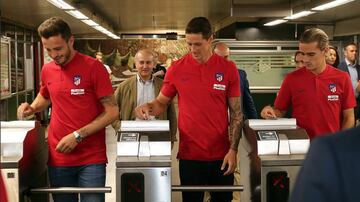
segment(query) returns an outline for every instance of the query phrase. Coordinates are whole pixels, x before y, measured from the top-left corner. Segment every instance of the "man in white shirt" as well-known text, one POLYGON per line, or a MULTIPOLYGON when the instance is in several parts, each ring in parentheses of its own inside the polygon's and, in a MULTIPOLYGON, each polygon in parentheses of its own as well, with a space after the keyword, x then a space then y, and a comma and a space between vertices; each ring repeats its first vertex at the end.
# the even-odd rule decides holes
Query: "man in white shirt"
POLYGON ((95 54, 95 58, 103 64, 110 76, 110 80, 111 78, 112 71, 111 68, 109 66, 103 63, 103 53, 101 52, 96 52, 95 54))
POLYGON ((360 103, 360 99, 359 95, 360 89, 360 82, 359 84, 360 76, 360 66, 358 63, 358 45, 352 42, 348 44, 344 47, 344 51, 345 61, 341 62, 339 66, 339 69, 349 73, 354 91, 355 96, 357 101, 357 105, 355 109, 355 120, 358 120, 360 117, 360 106, 359 108, 360 103))
MULTIPOLYGON (((162 79, 152 75, 153 69, 155 65, 153 53, 150 49, 142 49, 137 52, 135 56, 135 65, 138 72, 137 75, 131 77, 126 80, 120 84, 115 93, 116 100, 118 105, 123 107, 120 113, 119 119, 112 124, 115 130, 120 129, 120 120, 135 120, 136 118, 134 111, 135 107, 139 106, 148 102, 154 99, 159 93, 163 82, 162 79)), ((175 110, 173 103, 168 106, 166 113, 160 115, 156 117, 152 117, 153 119, 168 120, 170 121, 170 126, 171 140, 174 141, 176 140, 177 125, 177 120, 175 110)))

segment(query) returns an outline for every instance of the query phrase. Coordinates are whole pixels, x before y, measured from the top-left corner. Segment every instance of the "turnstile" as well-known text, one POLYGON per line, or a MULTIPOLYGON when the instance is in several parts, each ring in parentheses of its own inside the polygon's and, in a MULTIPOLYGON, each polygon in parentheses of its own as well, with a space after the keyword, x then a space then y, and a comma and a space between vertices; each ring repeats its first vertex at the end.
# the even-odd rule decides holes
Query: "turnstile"
POLYGON ((169 129, 169 121, 121 121, 120 131, 118 133, 116 169, 116 197, 118 202, 152 202, 156 201, 167 202, 171 202, 171 145, 169 129))
POLYGON ((305 130, 297 127, 295 119, 282 119, 278 120, 249 120, 245 123, 244 132, 245 134, 241 141, 240 152, 240 163, 241 183, 245 187, 244 191, 241 195, 241 201, 266 202, 287 202, 289 196, 296 180, 297 175, 300 169, 310 143, 308 136, 305 130))
POLYGON ((48 201, 48 194, 44 194, 28 195, 29 188, 44 187, 48 185, 47 171, 48 147, 45 138, 44 129, 40 126, 39 122, 33 121, 12 121, 10 122, 1 122, 1 166, 1 172, 3 177, 8 198, 8 200, 12 202, 35 201, 39 202, 48 201))

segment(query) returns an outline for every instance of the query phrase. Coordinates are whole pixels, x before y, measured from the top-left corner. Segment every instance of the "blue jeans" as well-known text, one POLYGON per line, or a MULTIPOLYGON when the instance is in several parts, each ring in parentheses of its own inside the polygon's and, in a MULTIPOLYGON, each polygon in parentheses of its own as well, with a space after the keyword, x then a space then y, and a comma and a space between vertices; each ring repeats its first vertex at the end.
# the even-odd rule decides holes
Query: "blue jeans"
MULTIPOLYGON (((90 164, 88 165, 79 166, 75 166, 53 167, 49 166, 49 173, 50 183, 51 187, 105 187, 106 169, 106 164, 90 164)), ((78 194, 51 194, 55 202, 78 202, 78 194)), ((104 193, 96 194, 80 194, 81 202, 105 202, 105 197, 104 193)))

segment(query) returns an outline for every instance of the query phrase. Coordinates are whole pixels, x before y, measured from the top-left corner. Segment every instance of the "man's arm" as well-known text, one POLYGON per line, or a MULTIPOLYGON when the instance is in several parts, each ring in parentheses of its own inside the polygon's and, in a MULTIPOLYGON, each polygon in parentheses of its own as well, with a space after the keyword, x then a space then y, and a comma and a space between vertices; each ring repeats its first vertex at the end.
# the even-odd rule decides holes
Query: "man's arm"
POLYGON ((284 117, 284 116, 286 113, 286 111, 283 111, 279 109, 271 107, 272 106, 266 106, 262 109, 261 113, 261 117, 265 119, 271 119, 284 117))
POLYGON ((175 107, 173 102, 171 102, 167 110, 167 116, 170 123, 170 128, 171 140, 172 142, 176 141, 177 125, 177 119, 176 114, 175 107))
MULTIPOLYGON (((119 114, 119 110, 115 100, 114 94, 109 96, 101 97, 100 101, 104 108, 104 112, 103 112, 96 117, 93 121, 81 128, 76 131, 84 138, 93 134, 110 124, 118 118, 119 114)), ((57 152, 67 153, 71 152, 76 146, 78 144, 73 133, 71 133, 61 139, 58 144, 56 148, 57 152)))
POLYGON ((155 76, 161 76, 165 75, 165 72, 162 70, 160 70, 156 72, 152 75, 155 76))
POLYGON ((163 113, 167 108, 171 101, 171 98, 168 97, 164 95, 160 92, 156 99, 152 100, 152 101, 139 106, 135 108, 135 114, 137 118, 144 119, 146 120, 149 119, 149 116, 158 116, 158 115, 163 113))
POLYGON ((341 129, 342 130, 348 129, 354 127, 355 123, 354 108, 349 108, 351 109, 346 109, 342 111, 343 119, 341 129))
MULTIPOLYGON (((122 87, 123 86, 119 85, 116 90, 115 93, 115 101, 118 107, 119 109, 121 105, 121 100, 123 95, 122 94, 122 87)), ((121 115, 119 110, 119 114, 117 119, 111 124, 115 131, 116 132, 120 129, 121 119, 121 115)))
POLYGON ((360 81, 359 79, 356 87, 355 89, 359 94, 360 92, 360 81))
POLYGON ((38 112, 40 112, 42 111, 50 105, 50 100, 45 98, 39 93, 35 99, 30 106, 28 103, 23 103, 18 107, 17 111, 17 115, 18 119, 22 120, 23 119, 26 117, 38 112))
POLYGON ((241 110, 241 101, 240 97, 232 97, 228 99, 229 102, 230 120, 229 132, 230 146, 229 152, 225 155, 221 169, 221 170, 225 169, 226 164, 228 164, 228 166, 227 170, 224 174, 225 176, 234 172, 236 168, 236 158, 238 147, 242 132, 243 124, 243 114, 241 110))

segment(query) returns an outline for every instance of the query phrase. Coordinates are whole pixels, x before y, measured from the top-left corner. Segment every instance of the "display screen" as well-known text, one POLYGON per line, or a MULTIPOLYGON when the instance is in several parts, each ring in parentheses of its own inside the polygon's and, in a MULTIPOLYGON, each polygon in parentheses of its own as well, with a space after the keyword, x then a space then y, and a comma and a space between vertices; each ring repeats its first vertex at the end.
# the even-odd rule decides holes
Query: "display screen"
POLYGON ((126 173, 121 176, 121 202, 144 202, 145 198, 144 193, 145 193, 144 186, 144 175, 141 173, 126 173))

